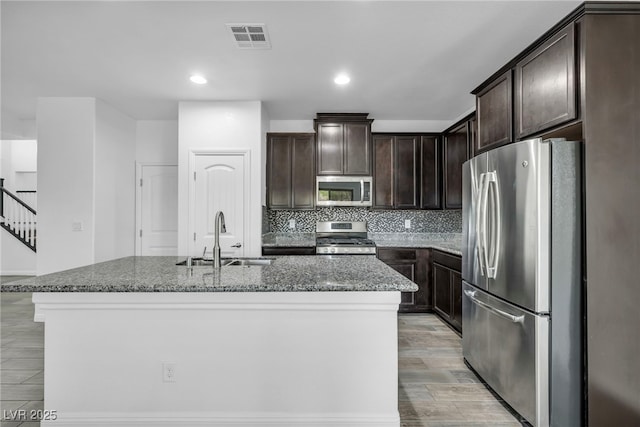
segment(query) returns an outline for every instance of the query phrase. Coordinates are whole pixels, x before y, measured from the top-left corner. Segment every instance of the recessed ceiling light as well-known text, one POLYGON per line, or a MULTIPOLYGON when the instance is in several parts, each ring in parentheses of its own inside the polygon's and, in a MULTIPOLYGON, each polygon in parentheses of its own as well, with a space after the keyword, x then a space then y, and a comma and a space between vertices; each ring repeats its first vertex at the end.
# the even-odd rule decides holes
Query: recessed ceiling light
POLYGON ((196 84, 206 84, 207 82, 207 81, 203 76, 199 75, 192 75, 190 78, 191 82, 195 83, 196 84))
POLYGON ((349 83, 350 82, 350 78, 348 75, 344 74, 340 74, 334 78, 334 83, 338 84, 339 85, 344 85, 349 83))

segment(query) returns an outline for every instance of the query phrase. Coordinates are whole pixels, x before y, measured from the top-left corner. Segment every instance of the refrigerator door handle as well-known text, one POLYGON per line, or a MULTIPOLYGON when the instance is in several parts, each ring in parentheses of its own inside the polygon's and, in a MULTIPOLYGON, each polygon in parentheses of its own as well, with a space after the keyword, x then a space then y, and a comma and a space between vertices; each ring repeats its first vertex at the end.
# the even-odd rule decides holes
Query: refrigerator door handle
POLYGON ((524 323, 524 315, 516 316, 499 309, 495 308, 490 305, 475 298, 476 291, 464 290, 465 295, 474 303, 483 308, 489 311, 514 323, 524 323))
POLYGON ((480 268, 480 272, 481 276, 485 276, 485 254, 486 246, 483 246, 484 233, 482 226, 482 211, 485 181, 485 173, 481 173, 479 177, 478 193, 477 198, 474 204, 475 204, 476 239, 476 252, 478 259, 478 264, 480 268))
MULTIPOLYGON (((492 199, 491 214, 493 222, 490 245, 490 251, 487 251, 487 262, 486 266, 487 272, 487 277, 495 279, 497 275, 498 262, 500 257, 501 221, 500 195, 498 185, 497 175, 495 171, 486 173, 486 200, 485 205, 488 205, 489 188, 493 185, 493 192, 494 198, 492 199), (493 261, 489 264, 489 258, 493 261)), ((485 234, 486 232, 486 219, 485 221, 485 234)))
POLYGON ((480 263, 482 276, 483 274, 483 266, 487 273, 487 277, 491 277, 488 275, 489 263, 488 245, 487 236, 487 220, 488 200, 489 184, 488 177, 489 173, 482 173, 480 179, 480 192, 478 205, 479 206, 477 230, 478 234, 478 240, 480 244, 481 252, 481 261, 480 263))

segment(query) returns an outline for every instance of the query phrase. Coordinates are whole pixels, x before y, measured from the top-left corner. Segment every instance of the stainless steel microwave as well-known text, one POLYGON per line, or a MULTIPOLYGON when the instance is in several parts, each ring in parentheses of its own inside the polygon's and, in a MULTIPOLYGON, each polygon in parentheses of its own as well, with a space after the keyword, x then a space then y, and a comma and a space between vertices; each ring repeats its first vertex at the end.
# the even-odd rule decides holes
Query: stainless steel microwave
POLYGON ((358 176, 318 176, 316 188, 316 206, 346 206, 365 207, 372 206, 372 177, 358 176))

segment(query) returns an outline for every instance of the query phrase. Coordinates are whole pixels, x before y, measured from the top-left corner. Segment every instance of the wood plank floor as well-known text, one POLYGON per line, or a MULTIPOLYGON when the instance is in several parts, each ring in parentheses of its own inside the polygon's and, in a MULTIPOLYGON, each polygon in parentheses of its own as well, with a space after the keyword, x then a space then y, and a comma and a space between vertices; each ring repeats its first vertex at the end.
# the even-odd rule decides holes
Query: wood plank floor
MULTIPOLYGON (((461 350, 461 339, 436 316, 431 314, 400 314, 398 318, 399 338, 399 408, 402 427, 457 427, 516 427, 521 425, 487 389, 475 375, 464 365, 461 350)), ((0 415, 6 411, 20 409, 29 410, 43 409, 44 355, 44 325, 33 321, 34 310, 30 293, 0 293, 0 387, 0 415)), ((1 427, 39 427, 39 422, 10 421, 3 419, 1 427)), ((10 280, 5 275, 3 282, 10 280)))
POLYGON ((461 338, 434 314, 400 314, 398 322, 399 338, 399 409, 402 427, 450 427, 454 426, 467 427, 516 427, 522 425, 485 386, 479 378, 463 364, 461 338))

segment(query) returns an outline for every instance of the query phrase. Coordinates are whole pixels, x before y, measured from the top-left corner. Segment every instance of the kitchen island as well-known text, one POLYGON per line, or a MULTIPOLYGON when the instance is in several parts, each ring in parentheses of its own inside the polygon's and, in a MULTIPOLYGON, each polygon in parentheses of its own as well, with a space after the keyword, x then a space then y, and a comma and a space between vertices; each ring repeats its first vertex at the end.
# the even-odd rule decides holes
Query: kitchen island
POLYGON ((56 421, 43 421, 41 425, 70 426, 222 426, 304 426, 308 425, 373 426, 400 426, 397 404, 397 312, 401 291, 415 291, 417 286, 372 256, 276 257, 270 266, 228 266, 215 270, 210 266, 177 266, 175 257, 130 257, 2 285, 1 291, 34 292, 35 320, 45 322, 45 410, 56 411, 56 421))

